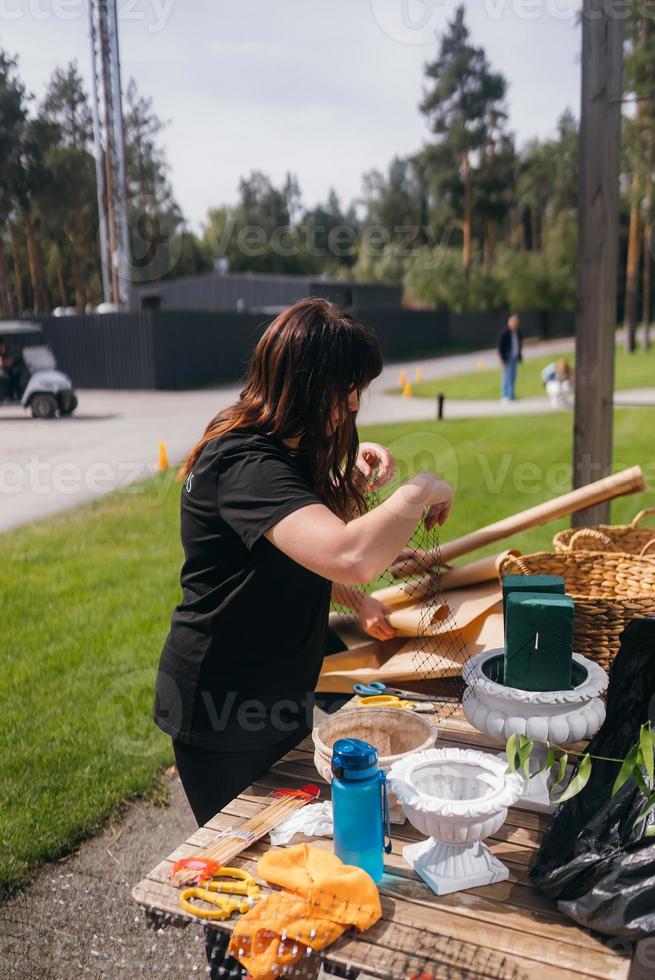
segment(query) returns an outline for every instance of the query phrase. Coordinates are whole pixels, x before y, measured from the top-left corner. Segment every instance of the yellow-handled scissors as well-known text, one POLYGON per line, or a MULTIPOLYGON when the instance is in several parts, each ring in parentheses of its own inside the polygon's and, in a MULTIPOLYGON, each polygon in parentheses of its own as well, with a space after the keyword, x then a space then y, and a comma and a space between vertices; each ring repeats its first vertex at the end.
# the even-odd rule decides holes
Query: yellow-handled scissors
POLYGON ((413 710, 416 706, 407 700, 404 700, 395 695, 391 695, 379 694, 381 695, 360 696, 356 706, 375 707, 388 707, 402 709, 413 710))
POLYGON ((423 712, 432 712, 436 710, 435 702, 458 703, 459 699, 453 696, 420 694, 391 687, 381 682, 373 681, 366 684, 357 683, 353 687, 354 692, 360 696, 359 704, 375 706, 402 708, 411 708, 416 711, 423 712))
POLYGON ((179 903, 184 910, 200 918, 215 921, 227 919, 235 912, 246 913, 260 896, 261 890, 253 876, 239 868, 224 867, 214 873, 213 879, 202 883, 204 885, 185 888, 180 894, 179 903), (214 907, 209 909, 193 903, 193 899, 203 902, 214 907), (233 879, 226 881, 214 880, 218 878, 233 879), (243 896, 240 900, 230 896, 235 895, 243 896))

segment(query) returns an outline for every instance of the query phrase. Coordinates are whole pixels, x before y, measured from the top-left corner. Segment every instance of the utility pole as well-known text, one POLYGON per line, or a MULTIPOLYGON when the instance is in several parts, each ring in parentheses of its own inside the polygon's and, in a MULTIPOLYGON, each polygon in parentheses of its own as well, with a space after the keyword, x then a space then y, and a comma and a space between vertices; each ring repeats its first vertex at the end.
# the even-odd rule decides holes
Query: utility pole
MULTIPOLYGON (((624 12, 603 0, 584 0, 582 15, 582 55, 577 268, 575 406, 573 460, 573 487, 578 488, 609 474, 612 465, 614 368, 618 262, 618 218, 624 12)), ((577 527, 609 522, 609 502, 588 508, 573 515, 572 524, 577 527)))
POLYGON ((116 0, 88 0, 92 79, 92 104, 100 238, 100 250, 104 300, 122 306, 128 306, 130 279, 129 241, 124 138, 116 0))

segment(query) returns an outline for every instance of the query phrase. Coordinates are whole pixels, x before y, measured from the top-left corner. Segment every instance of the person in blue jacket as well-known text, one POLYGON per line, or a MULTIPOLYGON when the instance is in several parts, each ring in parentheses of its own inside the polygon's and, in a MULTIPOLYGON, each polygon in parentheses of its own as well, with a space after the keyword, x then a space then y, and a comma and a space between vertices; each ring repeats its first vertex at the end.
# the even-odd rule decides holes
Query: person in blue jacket
POLYGON ((522 361, 522 338, 518 314, 512 314, 509 318, 506 325, 499 335, 497 348, 499 356, 503 366, 503 372, 501 392, 502 401, 512 401, 516 399, 516 393, 515 389, 518 364, 522 361))

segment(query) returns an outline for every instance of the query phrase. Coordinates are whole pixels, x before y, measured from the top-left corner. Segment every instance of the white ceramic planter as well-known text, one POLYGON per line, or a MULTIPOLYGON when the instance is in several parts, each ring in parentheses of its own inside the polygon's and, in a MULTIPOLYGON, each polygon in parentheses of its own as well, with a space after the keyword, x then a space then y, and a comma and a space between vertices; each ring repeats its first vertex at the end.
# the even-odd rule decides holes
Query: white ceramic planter
MULTIPOLYGON (((540 692, 532 692, 510 687, 491 679, 493 662, 504 655, 500 648, 478 654, 469 659, 463 669, 463 677, 467 686, 462 705, 466 718, 472 726, 503 745, 512 734, 524 735, 530 738, 564 745, 590 738, 599 728, 605 719, 605 704, 601 697, 608 684, 608 675, 599 665, 577 653, 573 653, 574 675, 579 681, 571 690, 540 692)), ((524 787, 521 802, 537 809, 552 809, 547 787, 548 772, 538 776, 531 776, 524 787)), ((543 768, 546 750, 537 748, 532 755, 532 770, 543 768)))
POLYGON ((508 774, 504 762, 492 755, 475 750, 444 748, 421 751, 394 763, 388 777, 389 785, 411 823, 430 839, 403 848, 403 857, 438 895, 508 879, 508 869, 494 857, 483 842, 484 838, 494 833, 505 821, 508 807, 513 805, 522 791, 522 781, 518 774, 508 774))
MULTIPOLYGON (((379 767, 388 773, 394 762, 410 754, 433 746, 437 738, 437 728, 430 719, 401 709, 351 705, 327 717, 311 734, 315 748, 314 763, 321 776, 329 783, 332 779, 332 750, 335 740, 342 738, 359 738, 375 746, 378 750, 379 767)), ((403 810, 391 792, 389 798, 390 818, 392 823, 401 824, 405 822, 403 810)))

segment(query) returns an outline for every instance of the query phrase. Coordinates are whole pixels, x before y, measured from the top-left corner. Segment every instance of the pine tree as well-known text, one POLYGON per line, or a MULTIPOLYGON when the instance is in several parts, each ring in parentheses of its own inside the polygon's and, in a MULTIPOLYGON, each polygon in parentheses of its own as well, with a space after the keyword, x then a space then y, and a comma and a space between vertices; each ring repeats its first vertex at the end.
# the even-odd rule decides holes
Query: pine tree
POLYGON ((506 82, 502 75, 491 70, 484 49, 470 45, 468 30, 464 22, 464 7, 460 4, 440 41, 439 55, 425 69, 428 86, 420 106, 436 139, 425 151, 425 158, 432 175, 432 183, 438 194, 447 197, 463 234, 463 265, 465 276, 469 276, 473 255, 473 231, 476 172, 483 149, 492 141, 492 129, 500 130, 506 117, 504 106, 506 82))
POLYGON ((0 307, 5 316, 24 311, 19 245, 12 218, 16 205, 16 193, 19 186, 21 161, 20 150, 21 137, 27 118, 27 98, 24 87, 18 76, 16 60, 0 49, 0 307), (10 237, 14 262, 14 290, 10 280, 6 250, 6 237, 8 231, 10 237))
POLYGON ((76 63, 72 62, 64 70, 56 69, 50 80, 40 110, 41 118, 56 129, 57 138, 47 154, 47 163, 52 178, 47 195, 42 193, 41 220, 47 231, 49 268, 55 279, 61 305, 69 305, 70 292, 74 293, 77 313, 84 312, 91 290, 97 297, 100 291, 99 276, 100 257, 97 246, 97 199, 95 165, 91 151, 93 135, 91 109, 76 63))
POLYGON ((133 279, 139 282, 153 281, 176 273, 177 265, 182 255, 188 253, 184 246, 184 217, 176 201, 169 178, 169 169, 165 152, 160 142, 161 135, 167 124, 157 116, 152 98, 141 96, 134 80, 130 79, 126 92, 124 120, 127 190, 133 279))

